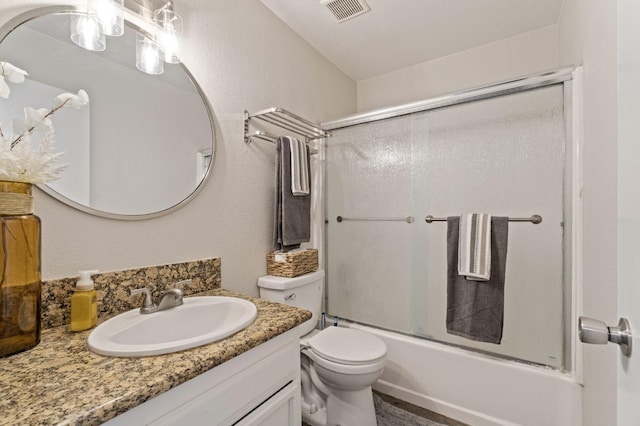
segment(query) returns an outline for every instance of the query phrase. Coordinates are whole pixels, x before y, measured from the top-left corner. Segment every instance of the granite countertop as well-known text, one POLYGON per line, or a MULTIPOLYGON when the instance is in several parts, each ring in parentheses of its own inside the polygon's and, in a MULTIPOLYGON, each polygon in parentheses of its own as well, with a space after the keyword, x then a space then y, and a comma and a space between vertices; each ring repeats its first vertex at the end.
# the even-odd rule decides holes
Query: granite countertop
POLYGON ((93 425, 100 424, 192 378, 289 330, 311 318, 311 312, 221 289, 217 289, 198 294, 240 297, 251 301, 257 306, 258 314, 256 319, 249 327, 223 340, 189 350, 158 356, 135 358, 120 358, 100 356, 89 351, 86 346, 86 340, 91 330, 75 333, 69 332, 69 325, 43 330, 40 344, 32 349, 0 360, 0 424, 19 425, 93 425))

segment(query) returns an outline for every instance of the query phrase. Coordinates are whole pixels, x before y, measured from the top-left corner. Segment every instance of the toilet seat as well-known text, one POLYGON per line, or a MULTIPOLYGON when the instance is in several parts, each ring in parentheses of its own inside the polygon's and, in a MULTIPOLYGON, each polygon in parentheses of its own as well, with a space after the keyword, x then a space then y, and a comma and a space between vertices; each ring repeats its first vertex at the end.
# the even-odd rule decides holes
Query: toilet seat
POLYGON ((316 354, 330 361, 342 364, 351 365, 359 365, 372 363, 385 356, 387 349, 385 344, 377 337, 365 332, 355 329, 333 326, 325 329, 311 337, 308 341, 308 344, 316 354))
POLYGON ((378 338, 368 333, 354 329, 333 326, 325 329, 309 338, 306 342, 310 350, 308 352, 314 361, 320 365, 330 370, 347 374, 364 374, 375 371, 383 367, 386 361, 387 348, 384 342, 378 338))

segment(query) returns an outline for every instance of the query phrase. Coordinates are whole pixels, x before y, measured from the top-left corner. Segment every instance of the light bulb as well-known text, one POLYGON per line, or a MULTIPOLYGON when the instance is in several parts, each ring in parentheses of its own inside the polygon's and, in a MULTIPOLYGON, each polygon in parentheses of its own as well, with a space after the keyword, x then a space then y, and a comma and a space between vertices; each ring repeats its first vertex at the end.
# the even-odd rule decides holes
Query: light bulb
POLYGON ((162 53, 157 43, 151 39, 142 34, 138 33, 136 37, 136 66, 139 70, 149 74, 157 75, 164 73, 164 64, 162 58, 162 53))
POLYGON ((176 64, 181 62, 178 56, 178 39, 182 32, 182 19, 178 14, 173 11, 172 3, 168 2, 165 6, 156 10, 154 13, 154 20, 162 30, 158 37, 159 43, 164 55, 164 62, 176 64))
POLYGON ((89 14, 93 14, 101 25, 103 33, 109 36, 121 36, 124 32, 124 15, 123 0, 89 0, 89 14))
POLYGON ((103 51, 106 47, 106 40, 100 25, 93 16, 82 14, 73 14, 71 17, 71 38, 74 43, 88 50, 97 51, 103 51))
POLYGON ((178 50, 178 40, 176 34, 168 31, 164 31, 161 36, 161 42, 162 50, 164 54, 164 61, 168 63, 179 63, 180 61, 177 56, 178 50))

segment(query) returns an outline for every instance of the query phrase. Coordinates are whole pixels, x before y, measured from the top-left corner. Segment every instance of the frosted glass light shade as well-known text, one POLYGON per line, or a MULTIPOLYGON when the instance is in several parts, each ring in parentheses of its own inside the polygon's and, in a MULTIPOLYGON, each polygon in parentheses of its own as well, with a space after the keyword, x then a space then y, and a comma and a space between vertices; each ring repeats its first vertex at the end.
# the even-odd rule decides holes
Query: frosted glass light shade
POLYGON ((121 36, 124 32, 124 13, 123 0, 89 0, 88 6, 89 14, 94 15, 102 27, 102 31, 105 35, 112 36, 121 36))
POLYGON ((101 26, 98 22, 92 15, 80 14, 75 14, 71 16, 71 40, 76 44, 88 50, 97 51, 103 51, 106 47, 106 39, 104 34, 101 30, 101 26))
POLYGON ((139 70, 148 74, 157 75, 164 73, 164 63, 162 57, 162 52, 158 44, 153 40, 139 33, 136 36, 136 66, 139 70))
POLYGON ((182 33, 183 19, 173 11, 171 2, 154 12, 154 21, 162 30, 158 35, 158 41, 163 53, 163 58, 165 62, 174 64, 182 62, 178 56, 179 44, 179 38, 182 33))

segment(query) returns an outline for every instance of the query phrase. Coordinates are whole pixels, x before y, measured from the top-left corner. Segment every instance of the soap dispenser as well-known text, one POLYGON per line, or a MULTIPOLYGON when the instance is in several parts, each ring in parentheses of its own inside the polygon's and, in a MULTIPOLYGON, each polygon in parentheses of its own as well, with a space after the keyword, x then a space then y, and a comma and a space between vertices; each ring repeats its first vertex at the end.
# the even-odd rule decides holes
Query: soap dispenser
POLYGON ((79 271, 80 278, 77 283, 74 293, 71 298, 71 321, 70 325, 71 331, 80 331, 92 328, 97 323, 97 295, 91 275, 99 272, 96 269, 89 271, 79 271))

